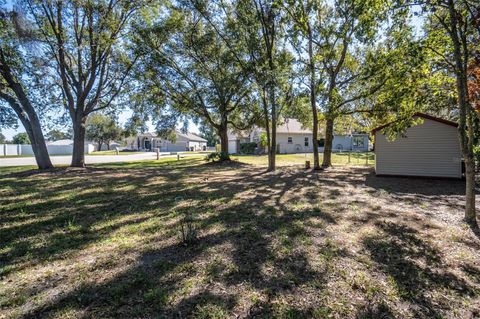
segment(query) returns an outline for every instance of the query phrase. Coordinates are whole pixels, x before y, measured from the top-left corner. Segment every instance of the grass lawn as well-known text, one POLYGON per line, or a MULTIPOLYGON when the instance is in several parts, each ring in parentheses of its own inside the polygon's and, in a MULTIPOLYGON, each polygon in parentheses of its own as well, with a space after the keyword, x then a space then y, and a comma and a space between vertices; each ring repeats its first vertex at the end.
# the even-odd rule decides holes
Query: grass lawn
MULTIPOLYGON (((332 164, 335 165, 369 165, 374 166, 375 162, 373 153, 332 153, 332 164), (366 161, 368 156, 368 162, 366 161)), ((282 166, 293 166, 304 165, 306 160, 309 160, 313 167, 313 153, 300 153, 298 154, 280 154, 276 156, 277 165, 282 166)), ((232 159, 249 164, 257 166, 268 166, 268 155, 231 155, 232 159)), ((320 153, 320 165, 323 159, 323 153, 320 153)))
POLYGON ((262 157, 239 157, 239 161, 228 164, 206 164, 201 157, 97 165, 84 169, 59 168, 46 172, 39 172, 30 168, 0 168, 0 318, 362 318, 476 318, 480 316, 480 240, 462 221, 463 181, 375 177, 370 167, 340 165, 322 172, 305 171, 299 167, 285 166, 272 173, 265 173, 262 157), (180 230, 193 226, 197 236, 189 245, 182 243, 180 230))

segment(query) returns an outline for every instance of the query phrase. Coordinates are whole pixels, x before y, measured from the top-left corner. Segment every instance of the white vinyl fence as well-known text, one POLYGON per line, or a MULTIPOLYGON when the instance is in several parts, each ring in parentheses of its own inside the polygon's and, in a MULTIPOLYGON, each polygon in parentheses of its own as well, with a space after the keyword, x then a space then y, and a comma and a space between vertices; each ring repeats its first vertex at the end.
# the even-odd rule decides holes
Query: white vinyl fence
MULTIPOLYGON (((0 144, 0 156, 9 156, 30 155, 34 155, 33 150, 30 144, 0 144)), ((71 155, 73 152, 73 145, 47 145, 47 149, 50 155, 71 155)), ((87 143, 89 144, 85 144, 85 154, 89 154, 93 152, 95 148, 93 144, 87 143)))

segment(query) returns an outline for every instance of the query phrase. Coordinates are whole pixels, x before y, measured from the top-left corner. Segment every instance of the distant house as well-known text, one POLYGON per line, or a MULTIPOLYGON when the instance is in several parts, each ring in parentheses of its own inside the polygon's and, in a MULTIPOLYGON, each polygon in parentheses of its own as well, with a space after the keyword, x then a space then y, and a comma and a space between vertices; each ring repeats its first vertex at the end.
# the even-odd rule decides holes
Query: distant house
MULTIPOLYGON (((285 119, 283 123, 277 127, 277 133, 276 137, 277 143, 277 152, 282 154, 289 153, 296 153, 313 152, 313 137, 312 130, 308 128, 304 128, 298 120, 294 119, 285 119)), ((369 141, 368 134, 353 134, 351 135, 334 135, 332 147, 334 151, 367 151, 369 141)), ((261 128, 253 128, 251 131, 238 134, 229 133, 229 153, 233 154, 239 152, 241 143, 252 142, 260 142, 260 135, 266 131, 261 128)), ((319 137, 318 144, 319 151, 323 151, 324 147, 324 139, 319 137)))
POLYGON ((132 150, 147 151, 152 151, 157 148, 162 152, 198 151, 204 151, 207 147, 207 140, 191 133, 187 133, 185 134, 177 131, 175 134, 175 141, 171 141, 160 137, 155 133, 149 132, 150 133, 138 134, 137 136, 127 139, 127 148, 132 150))
MULTIPOLYGON (((367 152, 369 149, 369 134, 358 133, 354 133, 349 135, 334 135, 332 143, 332 152, 340 152, 344 151, 353 152, 367 152)), ((324 150, 324 140, 322 137, 319 141, 319 150, 322 151, 324 150)))
POLYGON ((375 169, 377 175, 422 176, 427 177, 437 177, 462 178, 461 150, 458 136, 457 123, 438 118, 422 113, 416 113, 413 118, 421 118, 424 122, 406 129, 405 136, 399 137, 392 141, 388 140, 383 131, 389 124, 377 128, 373 130, 376 162, 375 169))

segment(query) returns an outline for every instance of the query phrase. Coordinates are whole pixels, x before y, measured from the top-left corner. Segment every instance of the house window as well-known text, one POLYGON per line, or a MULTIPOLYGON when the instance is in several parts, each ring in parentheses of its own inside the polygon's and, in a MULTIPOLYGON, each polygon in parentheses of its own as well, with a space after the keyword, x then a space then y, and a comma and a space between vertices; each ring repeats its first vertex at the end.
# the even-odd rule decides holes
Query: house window
POLYGON ((292 144, 293 142, 293 138, 292 137, 288 137, 288 144, 292 144))
POLYGON ((304 142, 305 147, 308 147, 309 145, 309 138, 307 137, 305 137, 304 142))
POLYGON ((363 148, 364 146, 364 137, 356 136, 357 137, 353 137, 353 147, 356 148, 363 148))

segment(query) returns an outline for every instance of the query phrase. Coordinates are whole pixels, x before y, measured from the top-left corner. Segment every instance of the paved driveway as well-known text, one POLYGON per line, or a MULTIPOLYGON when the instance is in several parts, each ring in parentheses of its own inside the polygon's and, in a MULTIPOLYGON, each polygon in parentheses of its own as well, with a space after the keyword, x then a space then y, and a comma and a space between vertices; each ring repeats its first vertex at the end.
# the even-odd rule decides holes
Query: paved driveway
MULTIPOLYGON (((86 164, 106 163, 119 162, 126 162, 142 160, 151 160, 156 159, 156 153, 152 152, 146 152, 146 153, 127 155, 100 155, 92 156, 86 155, 85 160, 86 164)), ((19 158, 0 158, 0 167, 5 166, 27 166, 36 165, 35 158, 33 157, 23 157, 19 158)), ((51 160, 54 165, 69 165, 71 162, 71 156, 51 156, 51 160)), ((176 157, 177 155, 162 154, 161 158, 170 157, 176 157)), ((184 153, 180 155, 183 157, 190 156, 195 156, 199 154, 186 154, 184 153)))

